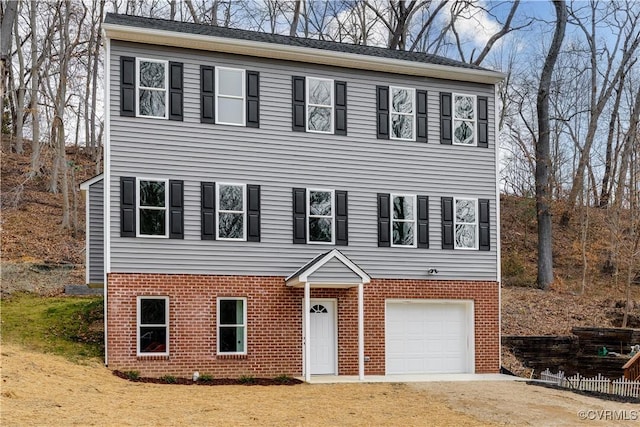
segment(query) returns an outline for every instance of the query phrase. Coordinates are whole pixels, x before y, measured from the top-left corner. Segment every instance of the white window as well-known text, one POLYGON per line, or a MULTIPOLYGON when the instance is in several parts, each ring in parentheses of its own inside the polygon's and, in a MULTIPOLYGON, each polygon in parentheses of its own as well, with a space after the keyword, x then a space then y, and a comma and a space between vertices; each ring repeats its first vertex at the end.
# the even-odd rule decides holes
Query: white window
POLYGON ((454 201, 455 205, 454 226, 455 233, 454 240, 456 249, 478 249, 478 222, 477 199, 460 199, 456 198, 454 201))
POLYGON ((215 118, 216 123, 221 124, 244 126, 245 124, 246 104, 245 100, 246 96, 245 71, 246 70, 220 67, 216 67, 215 91, 216 95, 215 118))
POLYGON ((392 194, 390 198, 391 202, 391 210, 392 214, 391 225, 391 231, 392 237, 391 246, 416 247, 416 205, 416 195, 398 195, 392 194))
POLYGON ((169 216, 167 213, 168 201, 168 184, 167 180, 162 180, 142 178, 137 178, 137 196, 136 198, 138 215, 136 216, 137 220, 137 236, 162 237, 167 237, 169 216))
POLYGON ((220 240, 245 240, 246 230, 246 186, 243 184, 238 184, 216 183, 216 203, 217 221, 216 238, 220 240))
POLYGON ((453 95, 453 144, 460 145, 477 145, 476 138, 476 107, 476 97, 473 95, 454 94, 453 95))
POLYGON ((144 117, 167 118, 168 94, 168 61, 148 59, 136 58, 136 79, 137 101, 136 106, 137 110, 136 115, 144 117))
POLYGON ((395 87, 391 86, 390 89, 391 94, 390 99, 390 139, 414 141, 415 139, 415 125, 416 121, 415 116, 415 89, 409 88, 395 87))
POLYGON ((335 240, 334 231, 334 190, 321 190, 307 189, 307 243, 318 243, 333 244, 335 240))
POLYGON ((247 316, 246 298, 223 297, 217 299, 217 350, 218 354, 246 354, 247 330, 246 326, 247 316))
POLYGON ((137 355, 169 355, 169 301, 168 297, 158 296, 139 296, 137 299, 137 355))
POLYGON ((306 96, 307 120, 306 129, 308 132, 333 133, 334 89, 334 82, 330 79, 326 79, 306 77, 306 96))

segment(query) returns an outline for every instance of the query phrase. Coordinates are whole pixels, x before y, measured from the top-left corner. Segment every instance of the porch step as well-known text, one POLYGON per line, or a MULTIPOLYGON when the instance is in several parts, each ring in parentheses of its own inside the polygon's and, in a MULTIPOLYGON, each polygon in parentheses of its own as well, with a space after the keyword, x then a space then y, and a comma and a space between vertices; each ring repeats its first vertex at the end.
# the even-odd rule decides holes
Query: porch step
POLYGON ((65 295, 77 296, 96 295, 103 295, 103 288, 93 288, 86 285, 65 285, 64 291, 65 295))

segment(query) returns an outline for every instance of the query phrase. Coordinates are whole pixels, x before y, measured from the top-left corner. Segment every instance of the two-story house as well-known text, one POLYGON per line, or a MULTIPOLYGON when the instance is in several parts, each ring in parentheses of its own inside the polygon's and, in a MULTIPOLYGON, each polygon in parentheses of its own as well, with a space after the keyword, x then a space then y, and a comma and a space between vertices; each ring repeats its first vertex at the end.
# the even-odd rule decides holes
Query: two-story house
POLYGON ((416 373, 496 373, 500 366, 500 279, 495 86, 503 74, 437 56, 155 19, 109 14, 105 21, 106 114, 104 175, 84 184, 89 193, 88 281, 99 281, 104 274, 105 297, 106 363, 113 369, 136 370, 145 376, 207 374, 219 377, 332 374, 357 376, 416 373))

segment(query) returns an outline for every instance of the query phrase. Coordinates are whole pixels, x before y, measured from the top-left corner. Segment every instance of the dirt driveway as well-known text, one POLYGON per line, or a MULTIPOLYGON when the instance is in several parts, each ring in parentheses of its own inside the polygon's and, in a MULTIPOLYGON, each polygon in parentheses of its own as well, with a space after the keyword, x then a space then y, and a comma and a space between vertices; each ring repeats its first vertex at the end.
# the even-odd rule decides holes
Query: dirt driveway
MULTIPOLYGON (((394 425, 437 426, 532 425, 580 425, 579 410, 619 410, 631 414, 639 408, 629 404, 611 403, 572 394, 519 383, 502 382, 392 384, 354 384, 271 386, 188 386, 133 383, 117 378, 97 362, 84 365, 75 364, 59 357, 26 351, 13 345, 3 345, 0 358, 2 372, 0 421, 3 426, 44 425, 262 425, 394 425)), ((588 421, 584 425, 613 425, 610 421, 588 421)), ((638 426, 640 422, 626 422, 638 426)))

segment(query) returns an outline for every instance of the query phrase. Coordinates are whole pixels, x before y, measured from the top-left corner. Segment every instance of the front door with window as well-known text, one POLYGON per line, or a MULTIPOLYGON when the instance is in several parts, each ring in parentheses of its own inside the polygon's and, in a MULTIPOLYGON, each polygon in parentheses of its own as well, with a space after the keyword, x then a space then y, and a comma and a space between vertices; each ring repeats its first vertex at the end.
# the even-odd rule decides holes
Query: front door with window
POLYGON ((337 375, 337 353, 336 312, 336 300, 314 300, 312 299, 310 303, 311 307, 310 312, 310 338, 311 346, 310 351, 311 355, 310 366, 310 370, 312 375, 324 374, 337 375))

